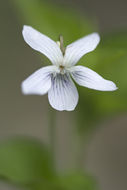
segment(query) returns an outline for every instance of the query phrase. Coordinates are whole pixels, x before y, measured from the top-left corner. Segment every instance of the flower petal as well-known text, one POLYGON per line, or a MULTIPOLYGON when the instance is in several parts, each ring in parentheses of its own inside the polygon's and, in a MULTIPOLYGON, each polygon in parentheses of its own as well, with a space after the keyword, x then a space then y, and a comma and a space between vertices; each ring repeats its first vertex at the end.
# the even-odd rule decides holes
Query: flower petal
POLYGON ((56 42, 55 42, 48 37, 46 35, 42 34, 36 30, 29 26, 24 26, 23 29, 22 33, 25 41, 29 46, 38 51, 42 53, 49 58, 49 59, 53 64, 57 64, 61 61, 63 60, 63 56, 61 51, 59 47, 56 42))
POLYGON ((23 81, 21 85, 22 91, 23 93, 27 95, 28 94, 35 94, 42 95, 48 92, 48 91, 51 87, 51 75, 53 71, 55 66, 46 66, 48 67, 44 67, 40 69, 35 72, 25 80, 23 81))
POLYGON ((103 78, 98 74, 92 70, 86 67, 82 66, 73 66, 71 70, 71 74, 73 78, 79 85, 92 89, 103 91, 113 91, 117 89, 116 85, 115 85, 112 81, 106 80, 103 78))
POLYGON ((64 64, 69 66, 74 65, 78 62, 81 57, 87 53, 93 51, 96 47, 98 44, 100 40, 99 34, 95 33, 91 33, 93 34, 87 35, 87 36, 80 39, 67 46, 65 53, 64 62, 64 64))
POLYGON ((54 77, 53 75, 52 78, 52 85, 48 93, 49 102, 54 109, 61 111, 65 110, 70 111, 74 110, 78 102, 78 94, 77 89, 70 77, 70 76, 66 74, 64 75, 58 74, 54 77))

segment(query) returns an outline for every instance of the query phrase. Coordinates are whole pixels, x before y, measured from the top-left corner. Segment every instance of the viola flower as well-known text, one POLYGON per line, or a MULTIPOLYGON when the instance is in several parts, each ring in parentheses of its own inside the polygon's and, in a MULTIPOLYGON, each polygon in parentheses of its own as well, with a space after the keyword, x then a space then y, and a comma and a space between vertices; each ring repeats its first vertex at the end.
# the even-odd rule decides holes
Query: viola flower
POLYGON ((23 36, 25 41, 29 46, 45 55, 52 62, 51 66, 42 67, 42 68, 38 70, 21 83, 22 91, 25 95, 32 94, 44 95, 44 94, 48 93, 48 97, 50 105, 55 109, 61 111, 65 110, 69 111, 74 110, 78 102, 79 97, 77 89, 75 85, 72 80, 72 79, 81 86, 96 90, 105 91, 113 91, 117 89, 116 85, 112 81, 106 80, 98 74, 92 70, 86 67, 82 66, 74 66, 80 59, 84 55, 89 52, 93 51, 99 43, 100 39, 99 35, 97 33, 93 33, 82 38, 76 41, 64 48, 63 43, 63 39, 61 36, 59 42, 55 42, 48 37, 29 26, 24 26, 23 31, 23 36))

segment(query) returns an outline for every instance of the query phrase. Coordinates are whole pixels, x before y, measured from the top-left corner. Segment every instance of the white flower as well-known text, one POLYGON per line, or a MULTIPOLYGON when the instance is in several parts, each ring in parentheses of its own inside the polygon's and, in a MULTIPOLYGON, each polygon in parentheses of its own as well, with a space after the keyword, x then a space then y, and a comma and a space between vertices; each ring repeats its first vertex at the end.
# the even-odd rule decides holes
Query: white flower
POLYGON ((94 50, 100 41, 100 37, 97 33, 93 33, 87 36, 82 38, 67 46, 65 50, 63 49, 62 40, 58 43, 52 40, 48 37, 29 26, 24 26, 23 31, 23 35, 24 39, 29 46, 47 56, 53 65, 44 67, 38 70, 30 76, 24 81, 22 83, 22 92, 25 94, 35 94, 42 95, 48 93, 49 102, 53 108, 60 111, 65 110, 69 111, 74 110, 78 102, 78 98, 79 98, 77 89, 71 78, 80 85, 89 88, 102 91, 113 91, 117 89, 116 85, 112 81, 106 80, 100 76, 100 75, 88 68, 83 66, 75 66, 75 65, 83 55, 94 50))

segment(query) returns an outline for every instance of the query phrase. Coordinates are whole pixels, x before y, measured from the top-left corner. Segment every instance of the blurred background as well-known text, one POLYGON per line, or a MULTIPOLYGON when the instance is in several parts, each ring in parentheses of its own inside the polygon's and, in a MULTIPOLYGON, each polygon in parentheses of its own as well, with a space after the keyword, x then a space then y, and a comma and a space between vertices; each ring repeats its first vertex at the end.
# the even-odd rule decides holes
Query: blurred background
POLYGON ((127 190, 127 103, 126 99, 127 95, 127 0, 106 0, 52 0, 14 0, 8 1, 0 0, 0 21, 1 25, 0 34, 0 54, 1 60, 0 79, 1 83, 0 110, 0 189, 5 190, 16 190, 20 189, 41 190, 45 189, 62 190, 91 190, 95 189, 100 190, 127 190), (114 81, 117 85, 119 89, 115 92, 100 92, 88 89, 82 87, 78 87, 80 98, 78 106, 74 112, 58 112, 53 110, 49 105, 47 95, 43 96, 23 96, 20 87, 22 81, 36 70, 45 65, 50 64, 49 60, 32 49, 24 42, 22 35, 22 28, 24 24, 32 26, 41 32, 47 35, 56 41, 60 33, 64 36, 65 44, 68 44, 77 39, 92 32, 99 32, 101 36, 101 42, 95 51, 85 56, 80 60, 79 64, 85 65, 99 73, 105 78, 114 81), (54 116, 56 118, 55 122, 51 123, 54 116), (55 167, 53 162, 55 159, 55 167))

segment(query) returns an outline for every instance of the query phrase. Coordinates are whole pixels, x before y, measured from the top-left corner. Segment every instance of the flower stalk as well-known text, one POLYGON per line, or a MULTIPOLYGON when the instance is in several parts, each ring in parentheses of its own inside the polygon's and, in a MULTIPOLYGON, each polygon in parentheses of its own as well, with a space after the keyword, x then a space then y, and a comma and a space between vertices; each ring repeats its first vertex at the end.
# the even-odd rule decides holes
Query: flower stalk
POLYGON ((55 157, 56 153, 55 155, 56 151, 55 153, 56 149, 55 150, 56 146, 56 114, 55 110, 50 110, 49 113, 50 111, 49 117, 50 115, 49 122, 49 136, 50 140, 49 138, 50 143, 49 141, 50 145, 50 151, 54 165, 55 167, 55 157))

